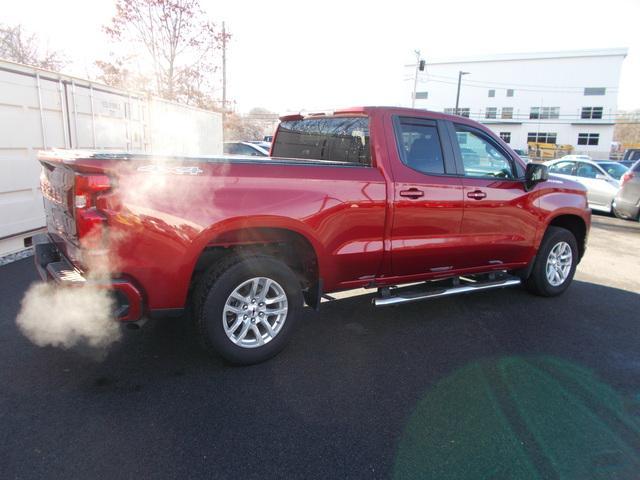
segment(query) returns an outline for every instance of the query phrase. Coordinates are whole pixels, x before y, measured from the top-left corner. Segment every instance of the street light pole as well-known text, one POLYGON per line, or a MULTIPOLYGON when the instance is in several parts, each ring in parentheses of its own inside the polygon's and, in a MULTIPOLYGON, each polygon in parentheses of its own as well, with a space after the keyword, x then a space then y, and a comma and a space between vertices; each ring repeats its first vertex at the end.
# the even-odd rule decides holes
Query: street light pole
POLYGON ((416 55, 416 64, 414 78, 413 92, 412 97, 412 101, 411 108, 415 108, 416 93, 418 76, 420 65, 420 50, 415 50, 414 52, 416 55))
POLYGON ((458 115, 459 113, 459 100, 461 85, 461 80, 462 76, 470 73, 471 72, 467 72, 459 71, 459 74, 457 88, 456 102, 455 107, 455 114, 458 115))

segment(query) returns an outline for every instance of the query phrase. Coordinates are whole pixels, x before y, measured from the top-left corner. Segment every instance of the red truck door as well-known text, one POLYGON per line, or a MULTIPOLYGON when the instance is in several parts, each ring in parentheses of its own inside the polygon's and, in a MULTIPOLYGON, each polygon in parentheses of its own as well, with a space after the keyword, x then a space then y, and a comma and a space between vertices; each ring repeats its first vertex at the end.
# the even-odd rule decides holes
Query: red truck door
POLYGON ((526 191, 522 180, 523 170, 497 140, 486 132, 476 128, 461 124, 450 124, 458 167, 463 173, 462 179, 464 190, 464 212, 461 233, 465 240, 465 247, 461 251, 461 260, 466 268, 526 262, 531 258, 537 226, 539 221, 536 216, 532 196, 526 191))
POLYGON ((457 254, 463 209, 462 180, 457 174, 455 161, 445 125, 438 121, 421 118, 405 117, 393 117, 394 137, 389 153, 393 177, 393 193, 394 209, 391 236, 391 248, 392 270, 394 276, 416 275, 449 271, 458 267, 457 254))

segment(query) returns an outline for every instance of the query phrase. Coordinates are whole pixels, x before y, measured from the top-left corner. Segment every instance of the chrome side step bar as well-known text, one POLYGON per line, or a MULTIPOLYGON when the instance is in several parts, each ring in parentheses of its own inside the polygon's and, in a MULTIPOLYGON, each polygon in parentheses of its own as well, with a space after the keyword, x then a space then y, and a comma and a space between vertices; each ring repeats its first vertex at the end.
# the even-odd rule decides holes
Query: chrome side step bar
POLYGON ((383 306, 414 302, 427 299, 448 296, 485 290, 520 285, 521 279, 517 277, 505 274, 498 275, 493 274, 475 276, 459 277, 439 281, 425 282, 421 286, 403 287, 390 287, 379 289, 380 295, 372 300, 375 306, 383 306))

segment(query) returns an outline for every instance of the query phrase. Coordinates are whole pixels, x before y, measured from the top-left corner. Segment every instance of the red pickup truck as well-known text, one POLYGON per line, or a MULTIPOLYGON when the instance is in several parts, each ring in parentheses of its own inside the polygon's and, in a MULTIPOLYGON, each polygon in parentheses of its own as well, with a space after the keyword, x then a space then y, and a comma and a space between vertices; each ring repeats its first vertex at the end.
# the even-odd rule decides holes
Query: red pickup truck
POLYGON ((188 306, 204 344, 234 363, 256 363, 282 350, 305 304, 316 309, 331 292, 363 287, 379 289, 374 304, 386 305, 523 283, 531 292, 546 296, 560 295, 569 285, 585 249, 590 217, 584 188, 577 183, 549 176, 544 164, 524 163, 505 143, 484 126, 466 118, 419 110, 385 107, 363 107, 323 114, 283 116, 274 138, 270 158, 240 157, 159 158, 148 155, 77 151, 45 151, 40 154, 48 233, 35 239, 36 265, 43 278, 71 285, 92 282, 112 290, 118 308, 114 315, 122 322, 141 322, 144 318, 183 314, 188 306), (108 265, 106 277, 91 276, 95 258, 108 265))

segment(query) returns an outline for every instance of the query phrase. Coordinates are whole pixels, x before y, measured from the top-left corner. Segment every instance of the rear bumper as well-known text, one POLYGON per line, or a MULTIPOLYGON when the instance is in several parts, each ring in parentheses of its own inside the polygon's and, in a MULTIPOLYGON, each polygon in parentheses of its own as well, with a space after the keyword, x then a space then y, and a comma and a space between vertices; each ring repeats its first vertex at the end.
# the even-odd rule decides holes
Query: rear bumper
POLYGON ((114 318, 123 322, 134 322, 141 319, 144 311, 141 291, 130 280, 118 278, 103 281, 88 278, 70 263, 51 240, 47 234, 41 234, 33 237, 34 255, 35 266, 41 278, 46 281, 52 281, 59 285, 67 287, 75 287, 90 286, 96 288, 103 288, 112 292, 115 300, 114 318))

